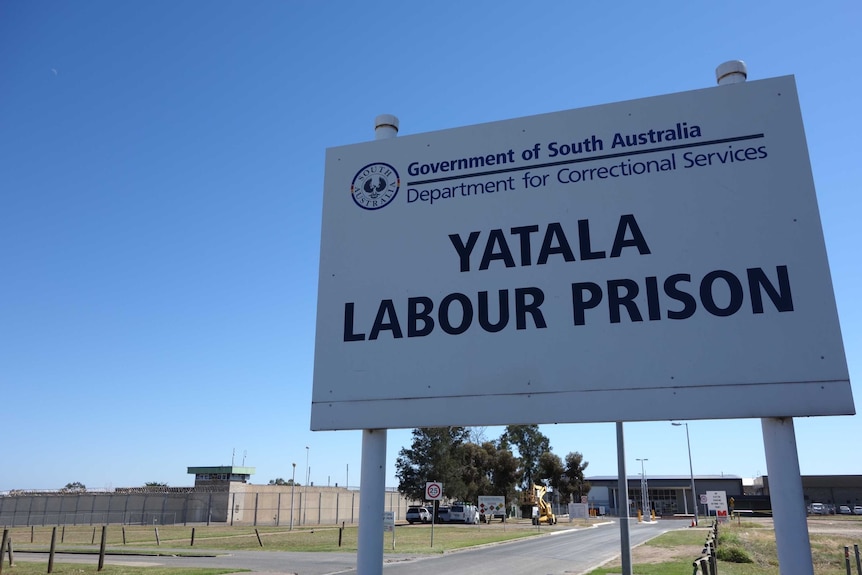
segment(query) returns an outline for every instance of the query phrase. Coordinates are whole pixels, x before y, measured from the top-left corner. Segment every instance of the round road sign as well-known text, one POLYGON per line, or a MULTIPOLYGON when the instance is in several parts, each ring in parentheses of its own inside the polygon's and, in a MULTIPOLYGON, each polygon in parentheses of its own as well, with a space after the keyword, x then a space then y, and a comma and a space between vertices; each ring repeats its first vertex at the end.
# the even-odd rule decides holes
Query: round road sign
POLYGON ((425 495, 427 500, 438 500, 442 499, 442 483, 436 482, 426 482, 425 495))

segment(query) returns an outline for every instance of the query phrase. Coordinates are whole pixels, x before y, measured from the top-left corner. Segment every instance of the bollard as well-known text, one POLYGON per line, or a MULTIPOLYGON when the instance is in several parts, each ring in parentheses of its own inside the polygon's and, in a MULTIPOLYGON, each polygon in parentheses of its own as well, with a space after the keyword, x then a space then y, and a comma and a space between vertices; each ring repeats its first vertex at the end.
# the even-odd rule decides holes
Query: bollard
POLYGON ((259 532, 257 528, 255 528, 255 533, 257 537, 258 542, 261 548, 263 545, 259 532))
POLYGON ((862 575, 862 561, 860 561, 860 552, 858 544, 854 544, 855 558, 857 570, 857 575, 862 575))
POLYGON ((49 558, 47 574, 53 573, 53 568, 55 552, 57 528, 56 526, 52 528, 51 545, 50 543, 49 558))
POLYGON ((191 533, 191 539, 190 546, 194 546, 195 533, 195 529, 193 526, 191 533))
POLYGON ((12 542, 12 537, 9 537, 7 541, 7 548, 9 561, 9 565, 10 567, 14 567, 13 547, 12 542))
POLYGON ((158 527, 155 527, 154 530, 155 530, 155 534, 157 546, 160 546, 160 539, 159 534, 158 527))
POLYGON ((849 551, 849 546, 844 545, 844 555, 845 561, 846 575, 852 575, 851 571, 851 567, 849 551))
POLYGON ((126 545, 126 537, 125 526, 122 526, 122 535, 123 545, 126 545))
POLYGON ((709 559, 707 556, 703 556, 696 559, 693 563, 693 574, 691 575, 695 575, 699 572, 702 575, 713 575, 710 571, 709 559))
POLYGON ((3 562, 3 556, 6 545, 9 535, 9 528, 4 528, 2 535, 2 539, 0 539, 0 574, 2 574, 3 562))
POLYGON ((106 548, 107 528, 107 524, 102 527, 99 555, 97 571, 101 571, 104 567, 106 548))

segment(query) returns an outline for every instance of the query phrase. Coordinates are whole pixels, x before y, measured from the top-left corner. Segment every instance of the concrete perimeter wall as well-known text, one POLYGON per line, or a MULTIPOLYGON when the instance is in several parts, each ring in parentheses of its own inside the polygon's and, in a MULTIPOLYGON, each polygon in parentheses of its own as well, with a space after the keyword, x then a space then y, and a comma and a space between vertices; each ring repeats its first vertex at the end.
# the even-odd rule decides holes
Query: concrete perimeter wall
MULTIPOLYGON (((232 484, 229 491, 197 491, 193 490, 140 492, 28 493, 0 496, 0 526, 100 524, 145 524, 227 523, 233 525, 314 525, 353 524, 358 523, 360 492, 342 488, 232 484)), ((396 520, 403 519, 410 502, 398 493, 386 491, 385 510, 394 512, 396 520)))

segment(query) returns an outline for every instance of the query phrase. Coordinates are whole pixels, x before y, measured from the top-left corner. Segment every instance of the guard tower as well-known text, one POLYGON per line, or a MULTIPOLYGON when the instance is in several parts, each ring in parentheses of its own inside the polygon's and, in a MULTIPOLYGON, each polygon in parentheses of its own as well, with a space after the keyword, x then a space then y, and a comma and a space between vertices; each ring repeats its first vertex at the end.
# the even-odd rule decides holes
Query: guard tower
POLYGON ((195 475, 194 487, 228 487, 233 484, 240 483, 244 484, 248 483, 250 476, 254 474, 256 470, 254 467, 213 466, 209 467, 187 467, 187 473, 195 475))

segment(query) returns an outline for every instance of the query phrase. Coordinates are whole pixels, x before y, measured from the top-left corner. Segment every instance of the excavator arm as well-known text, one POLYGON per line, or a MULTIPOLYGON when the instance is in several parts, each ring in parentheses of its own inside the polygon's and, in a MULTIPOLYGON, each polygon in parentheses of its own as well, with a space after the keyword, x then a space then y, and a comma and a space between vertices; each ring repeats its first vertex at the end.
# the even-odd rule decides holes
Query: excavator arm
POLYGON ((551 524, 556 524, 556 518, 549 503, 544 498, 547 492, 547 488, 543 485, 534 485, 532 487, 534 496, 538 509, 538 516, 532 520, 534 524, 544 523, 551 524))

